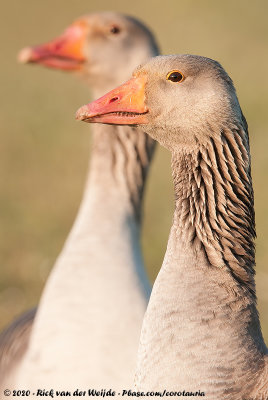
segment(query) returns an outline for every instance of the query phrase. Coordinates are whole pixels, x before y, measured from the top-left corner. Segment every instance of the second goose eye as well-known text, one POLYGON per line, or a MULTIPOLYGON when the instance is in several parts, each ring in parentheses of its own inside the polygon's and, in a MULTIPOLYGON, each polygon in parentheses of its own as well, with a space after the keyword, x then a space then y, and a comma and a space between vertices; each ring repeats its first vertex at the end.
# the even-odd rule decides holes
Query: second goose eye
POLYGON ((184 75, 180 72, 175 70, 170 72, 169 72, 166 77, 166 79, 176 83, 178 83, 184 80, 184 75))
POLYGON ((114 25, 110 28, 110 33, 115 34, 119 34, 120 32, 120 28, 118 26, 114 25))

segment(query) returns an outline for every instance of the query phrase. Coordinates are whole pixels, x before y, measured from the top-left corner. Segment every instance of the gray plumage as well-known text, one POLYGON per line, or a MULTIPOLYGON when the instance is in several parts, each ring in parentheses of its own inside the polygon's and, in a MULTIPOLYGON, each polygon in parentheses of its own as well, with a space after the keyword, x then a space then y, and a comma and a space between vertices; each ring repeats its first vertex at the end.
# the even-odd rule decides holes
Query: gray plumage
POLYGON ((14 368, 14 365, 19 365, 22 358, 27 350, 30 336, 34 319, 36 312, 35 308, 25 312, 13 321, 6 329, 1 332, 0 337, 0 373, 1 381, 7 381, 10 374, 14 368))
POLYGON ((175 212, 164 263, 154 285, 144 321, 141 335, 136 380, 137 389, 147 390, 166 389, 172 390, 203 391, 210 400, 234 400, 249 399, 260 400, 268 398, 267 365, 267 349, 263 341, 256 304, 255 283, 254 279, 255 251, 254 243, 255 233, 254 206, 247 125, 239 105, 231 79, 216 61, 196 56, 184 55, 178 56, 157 57, 136 71, 136 75, 147 74, 146 103, 149 110, 148 124, 144 126, 144 130, 172 152, 172 170, 175 194, 175 212), (168 72, 174 69, 181 72, 185 78, 177 84, 166 79, 168 72))
POLYGON ((175 195, 175 211, 164 262, 154 284, 144 320, 141 334, 136 375, 136 388, 140 391, 176 391, 180 397, 189 398, 189 394, 203 392, 208 400, 263 400, 268 398, 267 351, 262 335, 256 304, 254 272, 255 268, 255 231, 254 202, 251 175, 250 155, 247 124, 241 110, 232 81, 219 63, 204 57, 188 55, 155 57, 135 70, 131 82, 114 90, 101 99, 78 110, 77 117, 92 122, 109 120, 112 124, 120 123, 120 114, 125 123, 139 125, 153 138, 172 153, 172 171, 175 195), (144 103, 135 109, 135 117, 127 113, 130 98, 133 105, 142 97, 144 103))

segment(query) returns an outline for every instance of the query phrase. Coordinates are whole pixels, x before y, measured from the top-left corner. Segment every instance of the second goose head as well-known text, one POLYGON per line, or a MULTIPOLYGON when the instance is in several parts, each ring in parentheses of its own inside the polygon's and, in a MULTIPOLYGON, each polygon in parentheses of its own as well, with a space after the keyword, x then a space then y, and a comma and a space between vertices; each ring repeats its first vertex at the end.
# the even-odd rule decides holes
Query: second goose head
POLYGON ((78 73, 86 78, 91 87, 99 92, 108 90, 130 77, 133 70, 137 65, 145 61, 152 56, 158 54, 158 50, 156 42, 151 32, 145 25, 135 18, 118 13, 112 12, 100 12, 91 14, 81 17, 75 21, 57 38, 44 44, 25 48, 20 51, 18 58, 20 62, 39 64, 50 68, 78 73))

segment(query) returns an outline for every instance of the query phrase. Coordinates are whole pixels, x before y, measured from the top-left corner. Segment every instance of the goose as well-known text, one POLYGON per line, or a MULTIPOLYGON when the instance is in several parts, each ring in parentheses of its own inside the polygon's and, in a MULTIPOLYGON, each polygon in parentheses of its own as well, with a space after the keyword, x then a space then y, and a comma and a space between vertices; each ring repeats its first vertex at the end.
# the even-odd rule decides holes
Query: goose
POLYGON ((19 365, 22 358, 26 350, 28 345, 33 323, 34 318, 35 316, 36 308, 28 310, 18 317, 5 329, 0 333, 0 375, 1 379, 0 384, 0 398, 1 398, 3 390, 9 387, 8 380, 7 382, 9 376, 14 374, 14 372, 19 365), (5 382, 7 385, 6 387, 5 382))
MULTIPOLYGON (((93 141, 89 173, 80 210, 70 234, 45 286, 31 330, 31 335, 15 375, 9 374, 8 381, 24 388, 48 387, 61 388, 65 390, 79 387, 106 388, 129 387, 134 373, 141 325, 151 289, 144 267, 140 243, 140 233, 142 216, 141 209, 145 183, 149 166, 154 152, 155 142, 138 128, 129 127, 95 126, 93 132, 93 141)), ((24 48, 19 55, 19 60, 24 63, 33 63, 56 69, 77 73, 85 79, 95 98, 128 78, 135 67, 159 52, 153 35, 146 26, 135 18, 112 12, 101 12, 79 18, 58 38, 44 45, 24 48)))
POLYGON ((254 206, 247 121, 242 113, 232 81, 218 62, 205 57, 190 55, 157 56, 135 70, 131 79, 94 102, 79 109, 76 118, 87 122, 138 126, 171 152, 175 199, 175 211, 164 261, 153 287, 142 328, 139 347, 135 383, 138 391, 152 391, 175 392, 184 399, 190 395, 203 396, 210 400, 263 400, 268 398, 268 372, 267 351, 262 334, 256 304, 256 296, 254 276, 255 262, 255 233, 254 206))

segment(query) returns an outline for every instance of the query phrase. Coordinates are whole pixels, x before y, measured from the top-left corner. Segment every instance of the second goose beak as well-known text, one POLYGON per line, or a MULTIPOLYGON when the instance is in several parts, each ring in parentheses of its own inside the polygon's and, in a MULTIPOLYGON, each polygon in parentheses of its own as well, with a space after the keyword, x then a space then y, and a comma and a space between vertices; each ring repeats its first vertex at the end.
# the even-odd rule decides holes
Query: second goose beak
POLYGON ((49 42, 42 45, 24 48, 19 52, 18 61, 22 63, 30 63, 41 64, 51 68, 66 70, 79 70, 85 61, 84 50, 88 29, 85 21, 79 20, 74 23, 59 37, 49 42))

